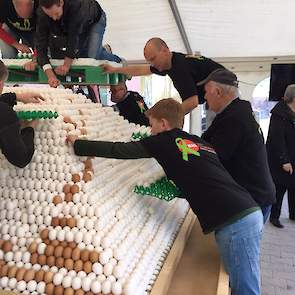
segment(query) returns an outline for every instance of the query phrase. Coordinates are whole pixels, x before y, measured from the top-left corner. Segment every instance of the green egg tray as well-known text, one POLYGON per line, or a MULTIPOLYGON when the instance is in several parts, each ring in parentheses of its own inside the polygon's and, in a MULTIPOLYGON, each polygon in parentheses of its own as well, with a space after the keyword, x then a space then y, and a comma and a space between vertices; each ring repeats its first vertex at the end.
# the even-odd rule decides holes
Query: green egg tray
POLYGON ((22 120, 27 120, 44 119, 55 119, 59 116, 57 112, 49 111, 18 111, 17 114, 18 118, 22 120))

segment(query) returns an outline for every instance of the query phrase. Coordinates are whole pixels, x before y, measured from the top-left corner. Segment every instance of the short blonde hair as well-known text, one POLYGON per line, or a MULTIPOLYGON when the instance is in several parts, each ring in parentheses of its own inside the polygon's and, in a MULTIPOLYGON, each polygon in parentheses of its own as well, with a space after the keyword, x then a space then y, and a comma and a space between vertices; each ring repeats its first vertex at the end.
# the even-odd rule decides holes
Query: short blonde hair
POLYGON ((171 98, 166 98, 168 99, 163 99, 158 102, 151 108, 145 112, 146 117, 151 117, 155 119, 161 120, 162 119, 166 119, 171 127, 174 128, 178 128, 182 129, 184 122, 184 112, 181 104, 175 100, 171 98))

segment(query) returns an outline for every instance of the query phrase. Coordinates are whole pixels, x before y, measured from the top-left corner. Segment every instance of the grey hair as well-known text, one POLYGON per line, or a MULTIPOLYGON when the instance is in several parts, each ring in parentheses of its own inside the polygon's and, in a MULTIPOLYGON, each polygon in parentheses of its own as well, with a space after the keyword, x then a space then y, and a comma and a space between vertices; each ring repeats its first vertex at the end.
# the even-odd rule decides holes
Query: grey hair
POLYGON ((240 93, 238 88, 234 86, 228 85, 213 81, 210 81, 213 83, 218 87, 222 88, 225 93, 231 93, 235 96, 237 97, 241 94, 240 93))
POLYGON ((295 84, 291 84, 289 85, 288 85, 285 91, 284 96, 284 101, 287 103, 292 103, 295 97, 295 84))

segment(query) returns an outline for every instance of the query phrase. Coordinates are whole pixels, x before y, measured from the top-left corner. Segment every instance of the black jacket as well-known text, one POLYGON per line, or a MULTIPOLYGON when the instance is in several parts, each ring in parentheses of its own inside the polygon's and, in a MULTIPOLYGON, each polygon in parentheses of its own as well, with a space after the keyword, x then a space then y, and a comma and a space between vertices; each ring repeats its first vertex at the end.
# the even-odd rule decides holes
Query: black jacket
POLYGON ((246 101, 237 98, 222 112, 216 116, 208 130, 203 134, 202 138, 213 145, 222 163, 237 183, 244 187, 251 195, 256 202, 262 207, 271 204, 275 202, 275 189, 269 169, 263 135, 259 125, 255 119, 250 103, 246 101))
POLYGON ((291 175, 282 169, 282 165, 290 162, 295 170, 295 115, 284 101, 280 101, 271 111, 272 115, 271 116, 268 136, 267 141, 267 146, 268 158, 272 176, 275 183, 283 185, 289 187, 295 187, 295 172, 291 175))
POLYGON ((40 7, 38 11, 38 17, 36 39, 36 45, 38 56, 38 62, 40 66, 42 66, 49 63, 48 55, 48 51, 50 35, 53 35, 66 38, 66 49, 65 56, 71 58, 75 58, 79 48, 79 43, 81 35, 88 35, 91 25, 99 21, 102 14, 102 9, 96 0, 64 0, 63 14, 60 20, 55 21, 45 14, 40 7))
POLYGON ((116 104, 115 106, 119 111, 120 115, 122 116, 131 123, 139 124, 140 125, 149 126, 149 122, 148 118, 147 118, 144 113, 149 109, 145 103, 143 98, 139 93, 131 91, 128 91, 125 99, 122 101, 116 104))
POLYGON ((20 124, 16 114, 12 107, 16 104, 16 95, 13 93, 9 93, 0 95, 0 148, 2 152, 7 159, 10 163, 21 168, 25 167, 31 160, 33 156, 34 152, 34 129, 30 127, 25 128, 20 131, 20 124))

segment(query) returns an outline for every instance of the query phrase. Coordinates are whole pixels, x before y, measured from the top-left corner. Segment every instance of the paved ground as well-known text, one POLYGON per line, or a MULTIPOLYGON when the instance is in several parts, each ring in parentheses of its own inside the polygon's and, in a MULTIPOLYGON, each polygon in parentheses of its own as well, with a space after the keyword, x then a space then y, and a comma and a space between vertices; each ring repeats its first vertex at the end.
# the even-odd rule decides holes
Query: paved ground
POLYGON ((288 209, 286 200, 288 199, 285 197, 280 221, 284 224, 285 228, 283 229, 277 229, 268 222, 265 227, 262 243, 261 270, 262 268, 262 295, 295 295, 295 221, 290 221, 288 218, 288 209))

